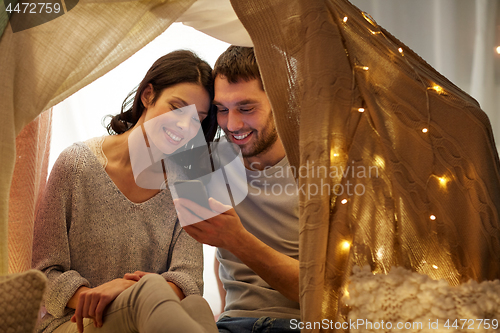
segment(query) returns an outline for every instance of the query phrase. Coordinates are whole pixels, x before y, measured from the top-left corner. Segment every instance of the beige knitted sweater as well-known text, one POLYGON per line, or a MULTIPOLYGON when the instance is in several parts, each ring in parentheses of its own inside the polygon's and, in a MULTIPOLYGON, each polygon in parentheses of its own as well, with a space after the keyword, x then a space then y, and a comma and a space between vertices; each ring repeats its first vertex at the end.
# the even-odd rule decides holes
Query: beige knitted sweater
POLYGON ((137 270, 158 273, 181 288, 185 295, 201 294, 203 286, 202 276, 203 268, 202 245, 190 237, 176 222, 176 213, 169 190, 162 191, 150 199, 142 203, 133 203, 124 196, 108 176, 99 160, 84 143, 77 143, 65 150, 60 156, 54 166, 48 182, 36 217, 33 254, 33 267, 42 270, 49 280, 45 303, 48 312, 42 320, 39 331, 51 332, 58 326, 70 319, 74 311, 65 306, 79 286, 94 287, 137 270))

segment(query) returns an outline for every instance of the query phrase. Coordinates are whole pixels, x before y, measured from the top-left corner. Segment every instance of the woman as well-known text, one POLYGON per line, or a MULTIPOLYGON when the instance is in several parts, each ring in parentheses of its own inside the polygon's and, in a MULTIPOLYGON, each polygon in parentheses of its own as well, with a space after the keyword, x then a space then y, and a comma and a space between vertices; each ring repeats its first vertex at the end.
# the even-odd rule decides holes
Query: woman
MULTIPOLYGON (((49 332, 101 332, 200 332, 217 331, 211 311, 200 295, 202 291, 202 246, 186 234, 176 221, 176 214, 170 192, 157 186, 141 187, 137 184, 133 168, 134 140, 129 140, 132 134, 141 131, 148 148, 155 147, 166 156, 186 146, 202 127, 206 140, 211 142, 216 130, 216 117, 211 104, 213 96, 213 80, 210 66, 189 51, 175 51, 157 60, 150 69, 136 91, 132 107, 126 98, 120 114, 112 118, 107 131, 116 134, 75 144, 64 151, 55 163, 36 217, 33 257, 33 264, 50 278, 45 303, 47 312, 38 331, 49 332), (144 128, 155 128, 160 131, 145 133, 144 128)), ((149 168, 152 174, 167 170, 183 171, 182 159, 180 165, 158 168, 158 163, 149 168)))

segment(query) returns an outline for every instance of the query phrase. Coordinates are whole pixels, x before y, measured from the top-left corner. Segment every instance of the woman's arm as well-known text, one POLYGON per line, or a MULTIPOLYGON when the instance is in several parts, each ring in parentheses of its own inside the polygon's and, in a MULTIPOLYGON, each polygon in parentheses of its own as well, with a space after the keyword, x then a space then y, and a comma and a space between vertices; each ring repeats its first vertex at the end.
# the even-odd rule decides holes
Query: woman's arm
MULTIPOLYGON (((202 245, 186 234, 178 223, 174 228, 173 234, 171 238, 171 243, 169 247, 170 265, 166 268, 166 272, 161 273, 180 300, 191 294, 196 294, 201 295, 203 292, 203 250, 202 245)), ((124 275, 124 279, 139 281, 145 274, 153 274, 150 272, 137 271, 133 273, 128 273, 124 275)))
POLYGON ((54 166, 41 198, 35 219, 34 228, 33 257, 32 265, 46 274, 49 280, 45 298, 45 305, 49 313, 55 317, 63 317, 66 313, 66 305, 76 291, 82 286, 90 287, 90 283, 76 271, 71 269, 71 260, 68 233, 71 224, 72 210, 72 191, 77 173, 77 165, 80 147, 72 146, 61 153, 54 166))
POLYGON ((174 236, 173 241, 170 266, 167 267, 167 271, 161 274, 167 281, 174 284, 182 293, 185 297, 192 294, 203 295, 203 248, 202 244, 198 242, 191 237, 178 225, 174 236))

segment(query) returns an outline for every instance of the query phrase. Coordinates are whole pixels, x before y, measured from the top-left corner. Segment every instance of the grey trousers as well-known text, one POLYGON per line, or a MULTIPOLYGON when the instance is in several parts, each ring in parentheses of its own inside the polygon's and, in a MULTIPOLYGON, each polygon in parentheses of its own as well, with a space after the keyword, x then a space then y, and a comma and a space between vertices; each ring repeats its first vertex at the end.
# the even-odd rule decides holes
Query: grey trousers
MULTIPOLYGON (((155 274, 148 274, 143 277, 135 284, 120 294, 108 307, 103 318, 103 324, 101 328, 95 328, 92 319, 84 318, 84 333, 134 333, 138 332, 143 333, 214 333, 218 332, 211 309, 208 304, 201 296, 192 295, 180 300, 162 276, 155 274)), ((76 323, 69 321, 58 327, 53 333, 74 333, 78 332, 76 323)))

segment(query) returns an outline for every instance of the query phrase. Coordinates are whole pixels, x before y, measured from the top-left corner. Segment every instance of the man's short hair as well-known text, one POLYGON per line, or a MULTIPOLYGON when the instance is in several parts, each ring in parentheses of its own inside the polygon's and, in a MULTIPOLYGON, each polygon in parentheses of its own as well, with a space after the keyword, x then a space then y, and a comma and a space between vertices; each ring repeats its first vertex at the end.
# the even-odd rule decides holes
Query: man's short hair
POLYGON ((215 78, 220 75, 225 77, 230 83, 236 83, 241 80, 248 81, 255 79, 258 79, 261 85, 261 89, 263 87, 259 69, 257 63, 253 47, 244 47, 232 45, 224 52, 220 55, 215 64, 213 72, 213 77, 215 78))

